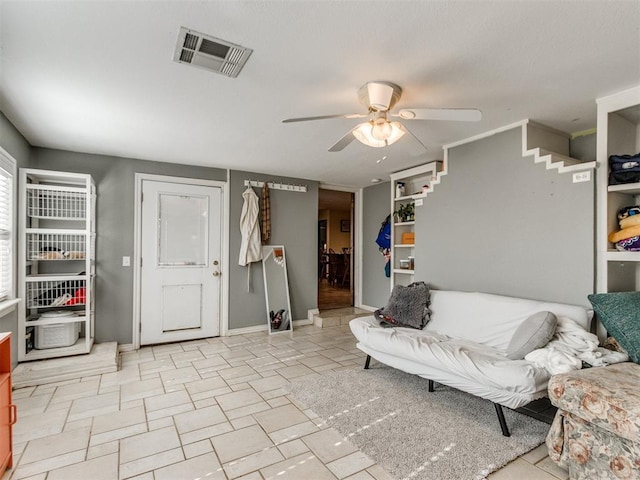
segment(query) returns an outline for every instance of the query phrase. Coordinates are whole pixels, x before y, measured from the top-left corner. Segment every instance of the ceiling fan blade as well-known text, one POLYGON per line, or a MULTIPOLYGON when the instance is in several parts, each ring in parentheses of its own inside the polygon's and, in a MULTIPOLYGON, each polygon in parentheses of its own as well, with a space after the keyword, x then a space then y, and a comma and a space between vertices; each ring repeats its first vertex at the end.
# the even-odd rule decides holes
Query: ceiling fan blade
POLYGON ((481 111, 476 109, 444 109, 422 108, 401 109, 397 114, 394 115, 406 120, 414 119, 419 120, 461 121, 480 121, 482 117, 481 111))
POLYGON ((346 134, 331 147, 329 148, 328 152, 337 152, 342 150, 352 142, 355 138, 352 132, 356 127, 351 130, 346 134))
POLYGON ((427 147, 408 129, 402 124, 400 122, 400 129, 404 132, 408 134, 416 140, 425 150, 426 152, 427 148, 427 147))
POLYGON ((368 114, 334 114, 332 115, 328 115, 309 117, 292 118, 283 120, 282 123, 288 123, 308 121, 322 120, 326 119, 337 118, 345 118, 350 119, 359 118, 363 118, 368 116, 368 114))

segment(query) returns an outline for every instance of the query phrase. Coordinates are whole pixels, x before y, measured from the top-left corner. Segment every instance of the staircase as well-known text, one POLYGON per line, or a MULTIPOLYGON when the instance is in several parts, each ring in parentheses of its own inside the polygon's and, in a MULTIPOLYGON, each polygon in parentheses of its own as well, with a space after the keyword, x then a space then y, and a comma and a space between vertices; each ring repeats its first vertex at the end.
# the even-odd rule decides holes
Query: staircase
POLYGON ((532 154, 534 157, 534 163, 545 163, 547 170, 553 169, 557 169, 559 173, 563 173, 588 170, 595 168, 595 162, 581 162, 580 160, 576 159, 540 148, 534 148, 526 151, 524 154, 528 155, 532 154))
POLYGON ((596 161, 585 162, 568 156, 570 135, 530 120, 522 120, 522 121, 509 125, 466 139, 443 146, 444 154, 443 169, 437 173, 436 177, 431 183, 431 189, 427 195, 435 189, 436 185, 441 182, 441 178, 448 174, 448 150, 452 148, 516 128, 520 128, 522 132, 522 157, 528 157, 532 156, 535 163, 544 164, 547 170, 555 170, 559 173, 574 173, 573 182, 587 181, 591 178, 590 174, 580 177, 576 177, 576 172, 589 172, 596 168, 596 161))

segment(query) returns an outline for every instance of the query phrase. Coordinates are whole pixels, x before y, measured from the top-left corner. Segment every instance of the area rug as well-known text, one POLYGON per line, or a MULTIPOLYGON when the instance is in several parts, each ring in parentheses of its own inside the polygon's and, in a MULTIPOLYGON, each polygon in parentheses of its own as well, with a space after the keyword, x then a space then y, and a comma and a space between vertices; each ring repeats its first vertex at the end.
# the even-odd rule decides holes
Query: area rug
POLYGON ((293 397, 312 410, 324 421, 380 465, 397 480, 479 480, 542 443, 549 429, 549 425, 532 418, 504 408, 506 420, 511 432, 511 437, 502 436, 493 403, 436 383, 435 392, 428 392, 428 380, 382 365, 375 365, 370 370, 359 369, 328 372, 311 380, 292 382, 291 391, 293 397))

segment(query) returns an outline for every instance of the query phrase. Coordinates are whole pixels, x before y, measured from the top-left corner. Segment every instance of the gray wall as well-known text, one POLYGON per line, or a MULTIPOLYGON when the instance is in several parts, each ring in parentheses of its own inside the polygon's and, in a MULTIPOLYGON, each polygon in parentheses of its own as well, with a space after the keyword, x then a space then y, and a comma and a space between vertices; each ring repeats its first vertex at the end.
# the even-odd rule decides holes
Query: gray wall
POLYGON ((389 297, 390 291, 390 279, 384 275, 384 258, 381 254, 375 241, 383 221, 390 212, 390 181, 364 188, 362 197, 363 207, 363 221, 362 230, 363 240, 362 263, 362 304, 371 307, 381 307, 385 305, 389 297))
POLYGON ((226 170, 222 169, 189 166, 108 156, 87 154, 40 148, 32 148, 32 168, 85 173, 92 174, 98 195, 97 203, 96 280, 96 328, 95 337, 97 342, 117 341, 122 344, 132 343, 133 301, 133 267, 122 267, 122 256, 133 256, 134 242, 134 205, 135 173, 145 173, 226 181, 226 170))
MULTIPOLYGON (((0 111, 0 146, 16 160, 16 169, 29 167, 30 145, 14 126, 10 123, 6 117, 0 111)), ((18 322, 17 318, 17 310, 0 318, 0 331, 5 332, 12 332, 12 365, 17 365, 17 326, 18 322)), ((14 229, 17 239, 18 225, 18 218, 16 214, 14 221, 14 229)), ((14 264, 14 278, 17 282, 17 255, 14 264)), ((17 206, 17 191, 14 199, 17 206)))
MULTIPOLYGON (((247 293, 247 267, 243 267, 238 264, 241 236, 239 224, 243 203, 242 194, 246 188, 244 184, 244 179, 292 184, 306 184, 309 190, 305 193, 299 193, 270 189, 271 219, 271 245, 285 245, 287 266, 293 320, 307 319, 307 310, 317 308, 317 251, 318 183, 313 181, 237 171, 230 171, 230 249, 229 308, 230 328, 240 328, 266 324, 266 307, 261 263, 253 263, 250 268, 251 282, 251 291, 247 293)), ((262 198, 262 189, 254 188, 255 192, 262 198)))
POLYGON ((570 156, 574 158, 582 160, 583 162, 594 161, 596 160, 596 133, 591 133, 593 134, 579 136, 571 140, 570 145, 570 156))
POLYGON ((22 135, 4 115, 1 111, 0 113, 0 146, 12 156, 16 160, 18 168, 29 166, 30 145, 22 135))
MULTIPOLYGON (((427 281, 436 288, 474 290, 581 304, 587 304, 586 294, 593 291, 594 186, 592 182, 572 185, 570 174, 560 175, 521 157, 519 129, 451 149, 449 173, 416 211, 418 237, 423 239, 416 248, 417 268, 416 279, 427 281)), ((0 112, 0 145, 18 161, 18 168, 27 167, 89 173, 93 175, 98 191, 97 314, 96 341, 132 342, 133 269, 121 266, 121 256, 133 256, 134 173, 148 173, 225 181, 227 172, 223 169, 196 167, 30 147, 28 142, 0 112)), ((252 292, 246 292, 246 268, 238 265, 240 238, 239 222, 244 178, 309 185, 307 194, 271 190, 273 244, 286 245, 293 319, 306 318, 307 310, 317 307, 317 219, 318 183, 312 181, 233 171, 230 175, 230 248, 229 303, 230 329, 266 324, 264 293, 261 264, 253 264, 251 271, 252 292)), ((384 275, 384 262, 375 243, 380 224, 389 212, 390 199, 389 184, 385 183, 363 189, 363 305, 383 306, 389 295, 389 280, 384 275)), ((14 332, 14 358, 17 352, 17 316, 10 314, 0 319, 0 330, 14 332)), ((591 151, 591 144, 575 147, 591 151)))
POLYGON ((521 156, 521 132, 519 128, 450 149, 449 154, 449 172, 427 197, 423 206, 416 208, 416 237, 421 241, 416 247, 416 279, 426 281, 435 288, 468 291, 478 291, 583 305, 589 305, 586 296, 594 291, 594 182, 572 184, 572 174, 560 174, 553 170, 546 170, 544 164, 534 164, 533 158, 521 156))
MULTIPOLYGON (((122 256, 132 256, 134 242, 134 205, 135 173, 143 173, 226 181, 226 170, 222 169, 190 166, 39 148, 33 148, 31 154, 33 168, 88 173, 93 176, 98 193, 97 214, 96 342, 115 341, 126 344, 132 342, 133 268, 121 266, 122 256)), ((265 302, 261 264, 253 264, 251 271, 252 292, 246 293, 246 268, 237 265, 241 238, 239 226, 244 178, 308 185, 309 190, 306 194, 271 190, 272 244, 286 245, 293 319, 307 318, 307 310, 317 306, 317 183, 304 180, 260 175, 255 173, 231 171, 230 176, 230 224, 229 329, 266 324, 265 302)))

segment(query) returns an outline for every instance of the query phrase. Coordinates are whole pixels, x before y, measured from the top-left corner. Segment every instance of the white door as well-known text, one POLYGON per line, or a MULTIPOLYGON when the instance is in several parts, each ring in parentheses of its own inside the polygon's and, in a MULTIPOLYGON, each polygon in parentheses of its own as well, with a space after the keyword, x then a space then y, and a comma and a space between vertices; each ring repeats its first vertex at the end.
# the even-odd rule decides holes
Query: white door
POLYGON ((140 339, 142 345, 195 339, 219 335, 221 271, 221 219, 222 193, 220 187, 142 180, 141 280, 140 339))

